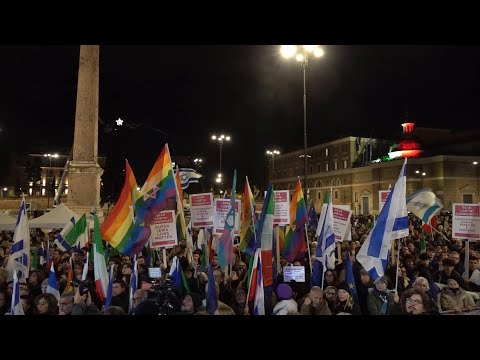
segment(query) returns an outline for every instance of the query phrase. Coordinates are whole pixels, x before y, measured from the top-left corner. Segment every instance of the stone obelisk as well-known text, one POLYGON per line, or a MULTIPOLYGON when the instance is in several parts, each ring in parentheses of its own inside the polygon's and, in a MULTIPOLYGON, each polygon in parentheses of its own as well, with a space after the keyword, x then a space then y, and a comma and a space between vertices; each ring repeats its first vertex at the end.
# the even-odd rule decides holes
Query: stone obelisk
POLYGON ((68 207, 79 215, 90 212, 93 206, 102 222, 103 214, 100 208, 100 180, 103 170, 98 163, 98 118, 99 96, 99 45, 81 45, 78 78, 76 107, 73 152, 73 157, 69 165, 69 184, 67 202, 68 207))

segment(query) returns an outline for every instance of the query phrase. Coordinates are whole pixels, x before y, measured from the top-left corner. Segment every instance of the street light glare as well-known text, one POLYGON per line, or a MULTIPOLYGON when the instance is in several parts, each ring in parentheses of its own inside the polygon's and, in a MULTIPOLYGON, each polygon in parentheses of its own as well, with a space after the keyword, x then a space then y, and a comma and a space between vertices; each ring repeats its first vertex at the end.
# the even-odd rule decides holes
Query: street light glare
POLYGON ((221 178, 216 178, 216 182, 219 183, 221 182, 221 178))
POLYGON ((289 58, 293 57, 296 54, 297 50, 296 46, 294 45, 284 45, 282 46, 281 47, 280 52, 283 57, 288 59, 289 58))
POLYGON ((423 171, 422 176, 425 176, 427 174, 424 172, 423 171))
POLYGON ((477 165, 478 163, 479 162, 475 161, 474 160, 473 165, 477 165))
POLYGON ((222 176, 222 174, 220 173, 216 176, 219 178, 223 177, 222 176))
POLYGON ((226 136, 226 140, 229 141, 230 141, 231 137, 230 139, 230 136, 226 136))
POLYGON ((309 52, 313 52, 318 46, 319 45, 304 45, 305 50, 309 52))
POLYGON ((212 140, 216 140, 216 136, 214 134, 211 138, 212 140))
POLYGON ((415 173, 417 174, 421 171, 418 170, 416 170, 415 173))
POLYGON ((315 57, 322 57, 324 54, 324 52, 322 48, 316 48, 313 53, 315 57))
POLYGON ((302 54, 297 54, 296 56, 296 60, 300 62, 303 61, 304 57, 302 54))

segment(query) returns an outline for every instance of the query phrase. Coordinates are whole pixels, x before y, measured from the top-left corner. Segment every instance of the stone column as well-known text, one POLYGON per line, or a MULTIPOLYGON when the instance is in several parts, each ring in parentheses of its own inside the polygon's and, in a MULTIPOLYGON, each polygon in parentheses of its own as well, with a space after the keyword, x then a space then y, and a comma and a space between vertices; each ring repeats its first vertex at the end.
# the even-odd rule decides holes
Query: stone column
POLYGON ((103 170, 98 163, 98 115, 99 93, 99 45, 81 45, 80 50, 80 55, 78 79, 74 137, 73 152, 73 158, 69 165, 69 182, 67 202, 67 206, 81 216, 84 213, 89 213, 94 206, 100 219, 104 218, 100 206, 100 180, 103 170))

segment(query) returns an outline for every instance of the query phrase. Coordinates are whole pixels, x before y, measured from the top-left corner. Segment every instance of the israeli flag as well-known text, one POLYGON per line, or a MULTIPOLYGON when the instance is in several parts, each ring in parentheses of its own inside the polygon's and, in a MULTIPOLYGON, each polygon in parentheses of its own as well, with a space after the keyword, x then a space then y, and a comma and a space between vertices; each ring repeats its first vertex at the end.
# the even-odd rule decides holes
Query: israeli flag
POLYGON ((25 204, 25 199, 23 196, 18 216, 10 255, 7 264, 7 270, 9 271, 9 275, 12 276, 16 271, 20 281, 21 280, 27 281, 25 280, 29 277, 30 259, 30 235, 25 204))
POLYGON ((357 254, 356 258, 360 263, 370 274, 373 280, 384 275, 388 259, 388 255, 392 239, 408 236, 409 230, 409 226, 408 215, 406 211, 406 167, 407 159, 405 159, 398 179, 393 189, 388 196, 387 200, 378 217, 375 225, 357 254))
POLYGON ((335 237, 333 227, 333 214, 332 195, 330 192, 329 198, 329 202, 322 207, 322 211, 320 220, 319 225, 321 225, 317 228, 317 232, 319 232, 318 239, 318 244, 316 250, 315 258, 323 264, 323 273, 329 268, 334 268, 335 254, 335 237))
POLYGON ((436 196, 430 188, 425 188, 417 191, 413 193, 407 197, 406 202, 407 209, 420 219, 425 223, 430 223, 430 220, 443 208, 443 204, 436 196))
POLYGON ((52 262, 50 270, 49 275, 46 293, 54 295, 58 302, 60 301, 60 294, 58 288, 53 262, 52 262))
POLYGON ((13 275, 13 289, 11 305, 11 315, 25 315, 24 312, 22 304, 20 300, 19 289, 19 281, 16 272, 14 272, 13 275))
POLYGON ((189 168, 180 168, 179 170, 179 174, 181 182, 181 186, 183 190, 184 189, 188 188, 189 184, 192 183, 198 183, 200 178, 202 177, 202 175, 198 173, 193 169, 189 168))
POLYGON ((137 263, 136 254, 135 256, 133 266, 133 270, 130 279, 129 303, 129 310, 133 309, 134 307, 134 295, 136 291, 138 286, 138 282, 137 263))

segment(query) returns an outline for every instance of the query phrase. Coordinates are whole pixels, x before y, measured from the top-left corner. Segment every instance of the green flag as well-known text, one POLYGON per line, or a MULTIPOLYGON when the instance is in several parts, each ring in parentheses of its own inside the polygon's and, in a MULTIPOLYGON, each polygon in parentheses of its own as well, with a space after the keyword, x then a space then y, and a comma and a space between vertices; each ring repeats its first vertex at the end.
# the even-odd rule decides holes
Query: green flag
POLYGON ((421 238, 420 249, 420 253, 425 253, 427 250, 426 242, 424 233, 422 233, 421 238))

